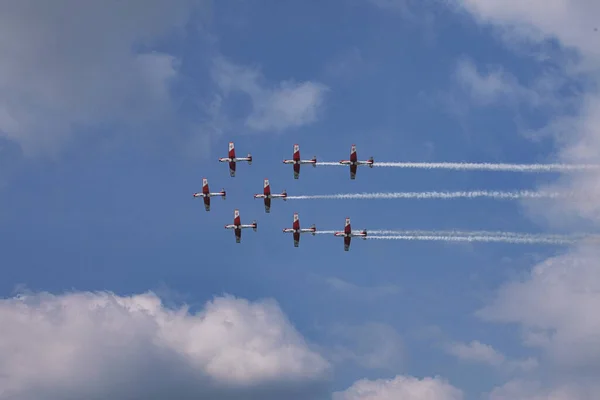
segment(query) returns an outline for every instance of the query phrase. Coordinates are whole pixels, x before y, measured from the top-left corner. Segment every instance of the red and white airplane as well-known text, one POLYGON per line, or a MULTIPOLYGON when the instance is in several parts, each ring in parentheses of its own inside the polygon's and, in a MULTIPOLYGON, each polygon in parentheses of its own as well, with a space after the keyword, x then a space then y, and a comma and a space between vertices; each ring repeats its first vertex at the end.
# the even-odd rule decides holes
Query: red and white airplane
POLYGON ((362 237, 365 241, 367 237, 367 231, 363 229, 362 231, 352 231, 351 228, 350 218, 347 217, 345 221, 345 227, 343 232, 335 232, 333 236, 340 237, 344 237, 344 250, 349 251, 350 246, 352 237, 362 237))
POLYGON ((206 211, 210 211, 210 198, 216 196, 222 196, 223 200, 227 199, 226 198, 226 192, 223 188, 221 192, 213 193, 210 192, 207 178, 203 178, 203 183, 202 192, 195 193, 194 192, 193 197, 203 197, 204 199, 204 203, 206 211))
POLYGON ((341 160, 339 163, 343 165, 350 165, 350 178, 354 181, 356 174, 358 165, 367 165, 372 168, 374 163, 373 157, 370 157, 369 160, 363 161, 358 161, 357 158, 356 146, 354 143, 351 147, 350 160, 341 160))
POLYGON ((236 239, 236 243, 241 243, 241 235, 242 229, 251 228, 256 232, 257 230, 257 222, 253 220, 252 224, 241 224, 241 220, 239 210, 235 208, 234 213, 234 223, 232 224, 225 225, 225 229, 234 229, 236 239))
POLYGON ((287 193, 285 189, 283 190, 281 194, 273 194, 271 193, 269 180, 266 178, 264 181, 264 185, 263 194, 254 194, 254 198, 264 198, 265 213, 270 213, 271 201, 272 198, 280 198, 286 201, 287 199, 287 193))
POLYGON ((316 155, 310 160, 301 160, 300 153, 299 145, 294 143, 293 150, 293 158, 290 160, 283 160, 283 164, 293 164, 294 175, 294 179, 299 179, 300 168, 301 164, 312 164, 313 167, 316 167, 317 163, 316 155))
POLYGON ((235 178, 236 167, 236 163, 240 161, 247 161, 250 166, 252 163, 252 156, 249 152, 246 157, 237 158, 235 152, 235 147, 233 142, 229 142, 229 150, 228 157, 220 158, 219 159, 220 162, 228 162, 230 170, 230 176, 235 178))
POLYGON ((294 247, 299 247, 299 243, 300 239, 302 233, 311 233, 314 237, 316 234, 316 227, 314 223, 310 228, 301 229, 300 226, 299 216, 297 212, 293 214, 293 228, 284 228, 283 231, 285 233, 293 233, 294 247))

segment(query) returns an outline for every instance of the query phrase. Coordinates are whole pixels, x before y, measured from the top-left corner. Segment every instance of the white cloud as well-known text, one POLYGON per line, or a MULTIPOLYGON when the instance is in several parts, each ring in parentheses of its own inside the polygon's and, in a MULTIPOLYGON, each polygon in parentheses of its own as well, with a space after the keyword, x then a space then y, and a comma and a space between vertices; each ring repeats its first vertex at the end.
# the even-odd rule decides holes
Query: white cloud
POLYGON ((462 391, 449 384, 448 382, 437 377, 418 379, 413 377, 397 375, 394 379, 386 380, 382 379, 376 380, 359 380, 346 390, 341 392, 335 392, 333 395, 333 400, 441 400, 460 400, 464 399, 462 391))
POLYGON ((151 122, 168 118, 172 110, 168 84, 177 74, 174 58, 170 55, 150 52, 136 53, 134 46, 140 48, 151 40, 180 27, 187 21, 192 5, 203 4, 203 0, 184 0, 174 3, 168 0, 83 2, 75 0, 60 0, 49 2, 25 1, 0 3, 0 42, 0 135, 18 142, 26 154, 54 154, 60 149, 74 128, 99 124, 147 125, 151 122))
POLYGON ((525 37, 536 42, 548 38, 554 38, 559 40, 563 46, 576 49, 582 52, 589 61, 596 63, 600 61, 600 47, 598 47, 598 34, 593 30, 600 27, 596 16, 600 14, 600 3, 592 0, 533 0, 529 1, 511 0, 454 0, 453 2, 467 10, 481 22, 494 24, 500 27, 514 31, 514 37, 525 37))
POLYGON ((510 371, 518 370, 523 371, 530 371, 538 366, 536 359, 530 358, 523 360, 509 360, 506 356, 495 349, 490 345, 484 344, 478 341, 473 341, 467 344, 465 343, 453 343, 446 346, 446 351, 450 354, 455 356, 460 359, 465 361, 486 364, 496 368, 501 368, 510 371))
MULTIPOLYGON (((493 391, 490 396, 493 400, 518 398, 527 400, 558 399, 580 400, 600 397, 600 387, 595 383, 600 365, 600 320, 596 312, 600 304, 600 275, 597 271, 600 253, 594 247, 580 246, 536 265, 530 274, 522 280, 507 283, 500 288, 493 302, 478 312, 479 316, 488 321, 516 324, 523 330, 523 345, 539 348, 544 359, 541 365, 550 380, 544 382, 515 380, 493 391)), ((600 155, 597 150, 600 144, 600 96, 597 89, 600 83, 600 53, 598 28, 599 2, 586 0, 536 0, 530 1, 508 0, 455 0, 454 4, 472 14, 478 22, 494 26, 508 45, 513 47, 516 41, 518 50, 531 49, 528 44, 541 45, 547 39, 555 40, 560 46, 560 57, 548 57, 543 61, 559 71, 555 75, 548 75, 543 81, 523 82, 501 79, 503 90, 488 90, 483 93, 519 94, 523 105, 535 105, 538 99, 552 99, 547 125, 539 131, 555 139, 557 160, 571 163, 600 163, 600 155), (570 90, 568 82, 576 82, 581 89, 570 90)), ((564 174, 554 183, 541 189, 575 193, 575 198, 561 199, 541 207, 539 203, 528 209, 531 216, 542 217, 552 226, 564 225, 571 228, 598 227, 600 220, 600 175, 596 173, 564 174)), ((541 60, 534 53, 531 61, 541 60)), ((548 47, 541 46, 545 52, 548 47)))
POLYGON ((108 293, 83 292, 56 296, 44 293, 0 300, 0 355, 0 387, 8 398, 28 399, 77 399, 93 397, 99 399, 149 399, 170 397, 179 399, 198 398, 310 398, 322 393, 329 374, 329 364, 318 354, 313 352, 290 323, 275 302, 268 300, 253 303, 228 296, 215 298, 196 314, 190 314, 186 308, 167 309, 153 293, 124 297, 108 293))
POLYGON ((320 109, 323 104, 328 87, 320 83, 311 81, 297 82, 291 80, 283 81, 276 85, 269 85, 265 83, 261 73, 257 68, 240 66, 234 64, 222 58, 216 58, 212 73, 215 81, 226 98, 232 92, 241 92, 249 96, 252 104, 250 113, 245 120, 245 125, 249 128, 256 131, 267 131, 271 130, 277 132, 292 128, 296 128, 313 123, 318 119, 320 109))

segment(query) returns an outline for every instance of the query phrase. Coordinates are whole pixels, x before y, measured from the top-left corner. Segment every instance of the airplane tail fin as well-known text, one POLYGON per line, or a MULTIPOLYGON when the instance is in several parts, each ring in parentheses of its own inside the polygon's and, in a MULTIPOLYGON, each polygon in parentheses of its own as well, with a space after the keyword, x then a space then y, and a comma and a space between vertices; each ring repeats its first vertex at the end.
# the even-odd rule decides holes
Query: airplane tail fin
POLYGON ((363 239, 366 240, 367 238, 367 230, 365 229, 363 229, 362 233, 364 234, 363 239))
POLYGON ((257 222, 255 219, 252 224, 253 224, 253 231, 256 232, 257 232, 257 222))
POLYGON ((283 200, 286 201, 287 201, 287 192, 285 188, 282 192, 283 197, 284 195, 283 200))
POLYGON ((222 194, 222 199, 225 200, 226 198, 226 192, 224 188, 223 187, 222 191, 221 191, 223 195, 222 194))
POLYGON ((314 237, 316 234, 316 226, 317 225, 313 224, 312 223, 311 228, 314 231, 311 233, 314 237))
POLYGON ((312 166, 316 168, 317 160, 316 156, 313 156, 312 160, 313 162, 312 166))
POLYGON ((252 156, 249 152, 247 156, 248 160, 248 164, 250 165, 252 164, 252 160, 253 160, 252 156))
POLYGON ((374 158, 371 156, 369 159, 370 165, 369 163, 369 167, 373 168, 374 158))

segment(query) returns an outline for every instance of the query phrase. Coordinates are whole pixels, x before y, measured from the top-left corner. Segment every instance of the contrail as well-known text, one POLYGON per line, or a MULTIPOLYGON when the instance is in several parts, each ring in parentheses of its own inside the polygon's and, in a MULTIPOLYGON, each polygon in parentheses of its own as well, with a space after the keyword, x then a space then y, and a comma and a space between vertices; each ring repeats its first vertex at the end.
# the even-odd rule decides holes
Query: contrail
POLYGON ((568 238, 548 237, 528 237, 506 236, 455 236, 433 235, 396 235, 392 236, 367 236, 367 239, 390 240, 407 240, 430 241, 470 242, 502 242, 518 244, 572 244, 578 242, 576 240, 568 238))
POLYGON ((478 198, 485 197, 497 199, 545 198, 569 197, 569 193, 534 191, 487 191, 479 190, 477 191, 467 191, 445 192, 432 191, 428 192, 387 192, 338 194, 322 195, 311 195, 289 196, 286 199, 293 200, 338 199, 336 200, 347 199, 444 199, 467 198, 478 198))
POLYGON ((513 172, 552 172, 567 171, 590 170, 595 170, 600 169, 600 165, 594 164, 563 164, 559 163, 549 164, 523 164, 491 163, 441 162, 434 163, 417 162, 376 162, 372 165, 376 167, 392 167, 401 168, 424 169, 441 169, 464 170, 508 171, 513 172))

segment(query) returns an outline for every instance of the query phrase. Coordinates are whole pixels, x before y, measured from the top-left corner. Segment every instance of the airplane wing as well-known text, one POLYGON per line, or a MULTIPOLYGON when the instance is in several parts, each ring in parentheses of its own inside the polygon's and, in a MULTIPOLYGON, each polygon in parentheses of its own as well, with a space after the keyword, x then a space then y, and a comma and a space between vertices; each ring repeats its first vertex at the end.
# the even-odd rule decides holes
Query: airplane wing
POLYGON ((349 251, 350 246, 351 242, 351 238, 350 236, 346 236, 345 238, 344 236, 344 249, 345 251, 349 251))
POLYGON ((300 164, 295 164, 293 165, 294 175, 294 179, 298 179, 299 178, 300 168, 300 164))
POLYGON ((241 239, 242 229, 235 229, 235 231, 236 243, 240 243, 241 241, 241 239))
POLYGON ((265 211, 266 213, 270 213, 271 203, 271 199, 265 197, 264 200, 265 211))
POLYGON ((206 196, 205 198, 204 196, 204 201, 205 209, 206 211, 210 211, 210 196, 206 196))
POLYGON ((236 163, 234 162, 229 162, 230 174, 231 177, 235 177, 236 169, 236 163))
POLYGON ((353 181, 355 179, 357 170, 357 165, 350 165, 350 177, 353 181))
POLYGON ((295 232, 293 233, 294 247, 299 247, 299 243, 300 239, 301 236, 299 232, 295 232))

